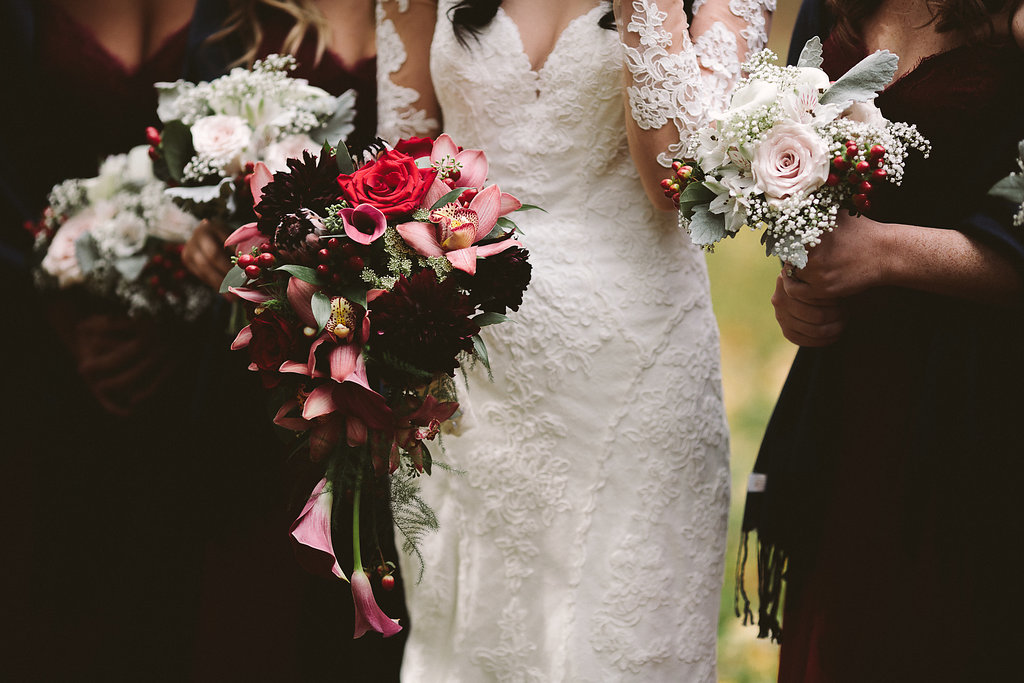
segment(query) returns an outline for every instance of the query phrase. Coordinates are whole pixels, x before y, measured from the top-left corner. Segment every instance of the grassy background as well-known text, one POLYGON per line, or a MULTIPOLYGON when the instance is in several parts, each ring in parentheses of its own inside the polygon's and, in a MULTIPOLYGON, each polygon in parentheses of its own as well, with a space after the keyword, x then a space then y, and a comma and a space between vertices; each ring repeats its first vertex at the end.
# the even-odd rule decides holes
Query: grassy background
MULTIPOLYGON (((732 602, 736 553, 747 477, 752 468, 761 436, 796 349, 781 336, 769 301, 779 269, 778 261, 766 258, 757 234, 741 234, 707 256, 714 305, 721 331, 724 392, 731 433, 732 475, 733 487, 726 569, 719 625, 719 683, 767 683, 775 680, 779 646, 756 638, 756 627, 743 627, 733 612, 732 602)), ((784 59, 799 0, 780 0, 771 27, 769 46, 784 59)), ((757 565, 748 564, 748 584, 752 588, 757 565)))

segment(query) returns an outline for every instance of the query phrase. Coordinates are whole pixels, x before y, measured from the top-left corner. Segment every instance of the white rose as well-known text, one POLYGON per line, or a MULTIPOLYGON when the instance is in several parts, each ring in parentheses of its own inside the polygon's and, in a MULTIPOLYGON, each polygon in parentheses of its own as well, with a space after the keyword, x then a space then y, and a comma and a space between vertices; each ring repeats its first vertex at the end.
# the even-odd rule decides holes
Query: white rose
POLYGON ((78 261, 75 244, 79 237, 92 230, 98 219, 95 210, 87 208, 67 220, 57 231, 41 263, 43 270, 57 278, 60 287, 67 287, 81 282, 84 278, 78 261))
POLYGON ((143 185, 155 179, 152 167, 152 161, 149 156, 149 145, 141 145, 133 148, 127 153, 127 159, 124 181, 139 185, 143 185))
POLYGON ((820 69, 811 67, 795 67, 799 73, 796 81, 798 86, 805 85, 819 92, 826 90, 832 85, 827 74, 820 69))
POLYGON ((132 211, 120 211, 108 219, 100 221, 92 230, 93 236, 101 252, 112 254, 116 258, 127 258, 140 252, 144 246, 148 233, 145 221, 132 211))
POLYGON ((828 148, 825 143, 809 126, 785 121, 773 127, 758 149, 751 166, 757 189, 765 194, 770 201, 781 199, 799 193, 813 191, 822 185, 827 178, 829 170, 828 148))
POLYGON ((778 88, 775 84, 762 81, 753 81, 734 92, 729 109, 722 118, 730 118, 738 114, 746 114, 760 107, 773 103, 778 96, 778 88))
POLYGON ((164 203, 158 208, 149 228, 149 233, 155 237, 173 243, 184 243, 190 238, 199 222, 194 216, 181 210, 176 206, 170 203, 164 203))
POLYGON ((885 125, 886 120, 872 100, 869 101, 852 103, 843 113, 844 117, 854 121, 865 123, 879 128, 885 125))
POLYGON ((287 160, 291 158, 301 158, 303 151, 308 151, 317 156, 322 147, 305 134, 295 134, 271 144, 264 150, 263 159, 272 173, 287 170, 287 160))
POLYGON ((215 115, 199 119, 191 128, 193 145, 197 154, 209 160, 221 168, 227 175, 234 175, 242 170, 242 157, 249 145, 252 135, 252 130, 243 118, 235 116, 215 115))

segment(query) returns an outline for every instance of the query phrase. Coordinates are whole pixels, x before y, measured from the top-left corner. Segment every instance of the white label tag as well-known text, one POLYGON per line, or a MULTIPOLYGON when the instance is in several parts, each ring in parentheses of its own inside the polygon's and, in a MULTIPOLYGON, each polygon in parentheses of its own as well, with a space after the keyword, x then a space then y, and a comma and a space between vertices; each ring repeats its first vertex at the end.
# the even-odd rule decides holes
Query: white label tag
POLYGON ((755 473, 757 472, 749 474, 747 492, 762 492, 765 490, 767 481, 767 475, 762 473, 755 473))

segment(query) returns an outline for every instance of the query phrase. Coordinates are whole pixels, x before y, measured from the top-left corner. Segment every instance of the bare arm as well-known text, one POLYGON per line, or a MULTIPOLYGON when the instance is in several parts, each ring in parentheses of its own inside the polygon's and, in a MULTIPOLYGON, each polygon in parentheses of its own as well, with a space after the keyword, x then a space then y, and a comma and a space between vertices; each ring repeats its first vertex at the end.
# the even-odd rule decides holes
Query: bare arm
POLYGON ((381 0, 377 5, 378 93, 378 134, 390 143, 413 136, 435 136, 440 132, 441 122, 440 110, 429 73, 429 52, 437 15, 437 0, 381 0))

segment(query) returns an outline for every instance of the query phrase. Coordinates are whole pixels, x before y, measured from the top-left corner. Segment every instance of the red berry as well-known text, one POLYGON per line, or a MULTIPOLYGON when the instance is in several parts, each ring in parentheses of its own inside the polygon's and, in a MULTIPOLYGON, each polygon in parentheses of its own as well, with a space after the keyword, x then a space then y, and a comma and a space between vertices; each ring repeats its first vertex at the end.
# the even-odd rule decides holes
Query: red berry
POLYGON ((673 171, 677 171, 682 166, 682 162, 681 162, 677 160, 672 162, 672 166, 673 171))
POLYGON ((160 152, 156 147, 152 146, 148 150, 148 155, 151 160, 156 161, 160 159, 160 152))
POLYGON ((857 188, 860 193, 866 195, 870 193, 873 189, 871 183, 867 181, 862 181, 857 188))
POLYGON ((672 181, 671 180, 666 178, 662 180, 660 184, 661 186, 664 190, 668 190, 670 189, 672 185, 672 181))
POLYGON ((331 279, 332 283, 336 284, 340 284, 342 282, 343 278, 342 274, 338 273, 334 273, 331 275, 331 279))
POLYGON ((387 591, 391 591, 395 585, 395 578, 391 573, 382 577, 381 582, 382 588, 387 591))
POLYGON ((862 194, 855 194, 852 198, 854 204, 859 210, 864 211, 869 210, 871 205, 870 201, 866 195, 862 194))
POLYGON ((268 242, 264 242, 259 245, 259 249, 257 249, 261 252, 267 252, 271 251, 271 246, 268 242))
POLYGON ((156 128, 152 126, 148 126, 145 130, 146 141, 153 146, 158 146, 161 141, 161 136, 159 132, 156 128))
POLYGON ((338 239, 332 237, 327 241, 327 245, 329 249, 334 249, 338 247, 339 243, 338 239))
POLYGON ((864 174, 870 171, 871 167, 869 163, 865 161, 861 161, 856 164, 855 168, 858 173, 864 174))
POLYGON ((876 157, 880 158, 885 156, 887 150, 881 145, 876 144, 871 147, 868 154, 872 157, 876 157))
POLYGON ((164 261, 164 257, 160 254, 154 254, 151 259, 151 263, 156 266, 162 265, 164 261))
POLYGON ((180 281, 186 278, 186 271, 182 269, 176 269, 173 274, 174 279, 180 281))
POLYGON ((852 186, 858 185, 861 181, 861 177, 855 172, 851 172, 847 177, 847 182, 852 186))
POLYGON ((263 252, 256 258, 257 264, 265 268, 268 268, 273 266, 275 262, 275 256, 271 253, 267 252, 263 252))
POLYGON ((347 260, 347 265, 350 270, 357 271, 362 270, 364 266, 364 262, 363 259, 357 256, 353 256, 347 260))
POLYGON ((158 287, 156 290, 157 295, 161 297, 162 297, 166 296, 168 290, 164 287, 158 287))
POLYGON ((160 283, 160 277, 156 275, 154 275, 149 278, 149 284, 153 287, 157 287, 160 283))
POLYGON ((328 266, 325 264, 318 264, 316 268, 317 273, 321 275, 326 275, 330 273, 328 266))
POLYGON ((322 248, 317 252, 319 260, 326 263, 330 258, 330 251, 326 248, 322 248))
POLYGON ((850 157, 856 156, 859 150, 857 145, 851 141, 846 143, 846 147, 847 155, 850 157))
POLYGON ((832 166, 837 170, 841 172, 846 170, 851 167, 851 163, 842 157, 837 155, 832 162, 832 166))
POLYGON ((826 184, 833 187, 839 184, 840 180, 839 176, 835 173, 830 173, 826 180, 826 184))
POLYGON ((881 181, 885 179, 888 175, 886 170, 882 168, 877 168, 872 173, 872 179, 876 181, 881 181))
POLYGON ((237 263, 238 267, 243 269, 255 263, 255 258, 250 254, 241 254, 237 259, 237 263))
POLYGON ((250 175, 254 173, 255 167, 253 162, 250 161, 245 163, 243 174, 250 175))
POLYGON ((253 280, 258 279, 261 273, 261 269, 258 265, 249 265, 244 268, 245 273, 248 278, 253 280))

